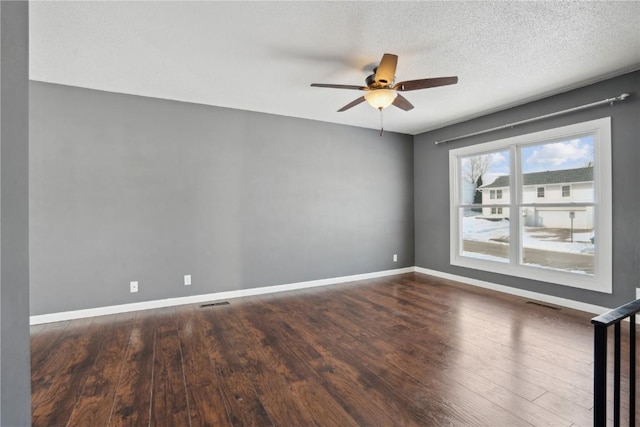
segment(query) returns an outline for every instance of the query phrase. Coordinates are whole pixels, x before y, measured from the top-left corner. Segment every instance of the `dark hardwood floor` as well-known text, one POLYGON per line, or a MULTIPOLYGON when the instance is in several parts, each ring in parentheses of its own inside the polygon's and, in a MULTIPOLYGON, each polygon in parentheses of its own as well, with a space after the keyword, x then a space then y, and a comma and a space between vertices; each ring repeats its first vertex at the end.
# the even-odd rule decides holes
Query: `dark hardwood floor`
MULTIPOLYGON (((92 426, 96 425, 157 426, 511 426, 586 426, 592 424, 592 315, 564 308, 556 309, 533 304, 527 300, 414 273, 313 289, 229 300, 230 304, 203 308, 191 305, 33 326, 31 336, 33 426, 92 426)), ((628 376, 623 377, 623 391, 628 388, 628 376)))

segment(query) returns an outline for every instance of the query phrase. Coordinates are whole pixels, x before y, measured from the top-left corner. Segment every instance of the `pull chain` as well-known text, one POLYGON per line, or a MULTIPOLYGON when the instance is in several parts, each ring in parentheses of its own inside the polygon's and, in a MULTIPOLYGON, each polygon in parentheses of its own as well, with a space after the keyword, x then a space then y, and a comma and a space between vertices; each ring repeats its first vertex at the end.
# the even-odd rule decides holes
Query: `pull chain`
POLYGON ((380 114, 380 137, 382 137, 383 133, 383 108, 381 107, 379 108, 380 114))

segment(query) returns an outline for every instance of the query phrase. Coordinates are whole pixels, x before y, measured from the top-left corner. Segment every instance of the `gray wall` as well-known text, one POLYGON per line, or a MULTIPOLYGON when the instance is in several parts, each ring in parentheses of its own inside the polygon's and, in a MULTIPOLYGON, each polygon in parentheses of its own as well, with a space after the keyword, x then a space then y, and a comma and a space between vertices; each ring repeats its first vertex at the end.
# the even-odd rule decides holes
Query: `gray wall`
POLYGON ((387 132, 381 139, 376 131, 299 119, 62 86, 38 82, 30 82, 30 213, 31 311, 33 315, 166 298, 275 285, 414 266, 413 137, 387 132), (139 280, 139 294, 128 293, 130 280, 139 280), (183 287, 183 274, 192 274, 193 286, 183 287), (397 252, 398 263, 391 262, 397 252))
POLYGON ((0 328, 0 426, 30 426, 31 410, 29 339, 29 280, 28 223, 28 2, 0 2, 0 226, 0 328))
POLYGON ((613 307, 635 299, 635 288, 639 286, 640 240, 640 105, 638 90, 640 86, 640 72, 635 72, 569 92, 466 122, 416 136, 414 149, 416 241, 416 265, 420 267, 602 306, 613 307), (613 222, 613 295, 605 294, 454 266, 449 264, 449 205, 448 154, 451 149, 594 119, 612 116, 613 222), (625 93, 635 93, 626 101, 559 117, 436 146, 434 141, 465 134, 613 97, 625 93))

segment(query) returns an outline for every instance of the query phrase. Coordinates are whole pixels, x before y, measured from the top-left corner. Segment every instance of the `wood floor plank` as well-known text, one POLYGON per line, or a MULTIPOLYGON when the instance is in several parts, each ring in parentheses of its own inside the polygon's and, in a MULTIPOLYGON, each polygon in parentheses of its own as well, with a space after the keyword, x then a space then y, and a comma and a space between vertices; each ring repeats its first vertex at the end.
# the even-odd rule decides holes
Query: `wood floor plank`
POLYGON ((197 308, 192 305, 179 309, 177 318, 179 333, 179 337, 183 351, 184 368, 191 419, 192 426, 232 426, 228 411, 220 389, 221 385, 211 363, 207 342, 202 332, 203 328, 198 322, 198 317, 196 313, 197 308))
POLYGON ((589 425, 593 420, 593 414, 591 410, 584 408, 557 395, 552 392, 548 392, 534 401, 535 404, 540 407, 556 413, 562 413, 563 417, 578 425, 589 425))
MULTIPOLYGON (((534 398, 540 395, 546 391, 540 387, 534 387, 534 388, 538 390, 534 390, 535 394, 528 397, 534 398)), ((562 425, 564 420, 559 419, 551 417, 547 417, 550 421, 551 424, 555 424, 562 425)), ((393 310, 388 310, 383 306, 377 305, 373 305, 378 312, 382 312, 386 311, 392 314, 393 310)), ((439 345, 442 343, 437 343, 432 342, 433 331, 431 331, 429 335, 429 345, 433 346, 434 344, 439 345)), ((528 406, 534 413, 536 408, 531 405, 529 405, 525 402, 521 402, 521 405, 528 406)), ((473 372, 466 369, 462 369, 461 375, 464 375, 465 372, 471 374, 472 376, 473 372)), ((354 292, 344 298, 350 298, 355 301, 353 294, 358 292, 354 292)), ((331 303, 328 301, 321 301, 324 305, 328 305, 331 303)), ((377 298, 374 294, 370 294, 371 298, 377 298)), ((517 401, 518 400, 516 395, 512 400, 517 401)), ((425 353, 429 351, 426 349, 421 350, 425 353)), ((474 352, 477 358, 478 352, 474 352)), ((508 391, 508 386, 504 388, 508 391)), ((456 358, 451 358, 452 360, 456 360, 456 358)), ((492 381, 495 381, 495 378, 492 378, 492 381)), ((362 308, 359 310, 364 311, 364 309, 362 308)), ((500 384, 496 384, 497 386, 501 386, 500 384)), ((433 352, 430 353, 433 357, 433 352)), ((544 410, 539 412, 544 413, 544 410)), ((414 337, 413 333, 411 337, 414 337)), ((372 324, 371 322, 367 324, 372 324)), ((415 351, 420 351, 419 349, 415 351)), ((498 388, 497 390, 502 390, 498 388)), ((354 308, 353 306, 350 308, 354 308)), ((392 339, 396 337, 392 337, 392 339)), ((513 378, 512 376, 509 377, 513 378)), ((336 310, 333 311, 336 312, 336 310)))
POLYGON ((82 339, 87 330, 93 321, 92 317, 87 319, 79 319, 72 321, 67 329, 60 329, 58 330, 50 329, 45 333, 40 334, 31 352, 31 371, 32 405, 34 408, 38 406, 41 399, 44 395, 49 394, 49 390, 58 376, 62 371, 68 362, 69 355, 73 353, 77 347, 78 341, 82 339))
MULTIPOLYGON (((458 335, 458 340, 464 342, 466 346, 476 346, 481 352, 488 351, 498 354, 501 361, 516 353, 519 359, 526 357, 528 364, 539 367, 543 372, 553 375, 581 388, 586 391, 590 391, 592 386, 590 378, 591 366, 584 364, 580 365, 567 359, 561 353, 550 356, 544 352, 553 353, 542 349, 544 344, 531 339, 531 344, 538 344, 524 348, 521 344, 515 353, 512 345, 517 342, 513 336, 511 342, 499 337, 508 337, 512 334, 498 333, 490 334, 481 328, 476 328, 477 324, 488 324, 493 328, 497 321, 489 323, 466 319, 463 313, 457 313, 457 320, 459 327, 452 333, 458 335), (556 362, 562 358, 562 363, 556 362), (470 330, 469 334, 464 332, 470 330), (466 324, 465 328, 461 327, 466 324)), ((428 335, 429 339, 438 332, 434 330, 428 335)), ((379 304, 373 307, 379 309, 379 304)))
POLYGON ((111 405, 105 404, 105 402, 113 401, 115 394, 117 383, 120 378, 127 351, 130 333, 133 326, 132 319, 135 318, 135 313, 125 313, 116 316, 114 324, 105 340, 93 366, 76 405, 68 421, 68 425, 104 425, 108 423, 111 412, 111 405))
MULTIPOLYGON (((478 370, 485 373, 480 376, 500 387, 529 400, 533 400, 547 391, 542 387, 550 379, 546 377, 537 383, 541 386, 538 386, 526 380, 515 381, 515 385, 513 380, 518 378, 510 372, 506 372, 499 368, 504 362, 504 357, 497 358, 495 366, 489 370, 490 364, 486 363, 486 347, 482 348, 478 345, 477 349, 467 353, 460 352, 461 346, 449 347, 448 342, 438 341, 434 342, 433 339, 435 332, 431 330, 428 335, 428 342, 425 342, 425 349, 427 346, 440 345, 446 347, 446 352, 450 354, 450 359, 455 362, 460 369, 453 367, 445 368, 454 371, 460 371, 460 375, 466 375, 473 376, 477 374, 478 370), (498 381, 498 378, 503 378, 503 381, 498 381), (479 365, 477 362, 480 359, 482 361, 479 365), (464 363, 457 363, 464 361, 464 363)), ((591 395, 587 393, 578 393, 582 399, 578 401, 588 408, 591 407, 592 401, 591 395)), ((569 394, 572 396, 576 394, 575 387, 567 385, 566 389, 570 389, 569 394)), ((551 424, 562 424, 562 420, 555 420, 551 418, 551 424)), ((415 344, 422 342, 419 337, 412 342, 415 344)), ((436 353, 430 352, 431 361, 436 353)), ((525 402, 521 402, 521 406, 530 406, 525 402)), ((512 400, 519 401, 515 396, 512 400)), ((521 415, 526 412, 518 411, 521 415)), ((533 411, 537 408, 533 407, 533 411)))
MULTIPOLYGON (((485 400, 479 395, 473 398, 467 399, 462 403, 456 400, 451 404, 443 391, 451 387, 451 381, 442 378, 436 373, 427 376, 427 381, 418 374, 413 376, 406 371, 386 361, 385 357, 395 353, 388 342, 378 339, 371 332, 365 337, 357 334, 348 339, 339 339, 338 344, 345 349, 343 355, 352 355, 365 364, 370 372, 388 384, 394 390, 406 390, 405 394, 404 411, 412 416, 415 421, 421 425, 481 425, 496 422, 501 416, 491 413, 492 409, 498 409, 489 401, 485 400), (364 340, 353 346, 353 340, 364 340), (477 410, 482 407, 482 411, 477 410)), ((349 319, 341 319, 332 326, 324 323, 322 331, 331 330, 331 335, 340 334, 340 329, 349 319)), ((528 425, 523 419, 512 415, 507 415, 500 421, 512 425, 528 425)), ((399 395, 391 393, 397 400, 399 395)), ((420 374, 425 372, 421 369, 420 374)), ((322 320, 318 319, 314 323, 322 320)))
MULTIPOLYGON (((341 353, 350 353, 367 368, 371 375, 375 375, 389 387, 397 392, 392 394, 394 399, 401 399, 406 407, 406 411, 419 423, 423 425, 455 425, 470 424, 478 420, 475 415, 471 414, 468 408, 461 407, 457 402, 448 400, 442 391, 448 387, 436 378, 430 376, 428 380, 417 378, 398 368, 386 362, 384 356, 390 352, 385 349, 385 344, 374 344, 372 336, 365 338, 359 336, 346 337, 339 340, 338 344, 341 348, 341 353), (361 340, 365 341, 370 345, 365 345, 361 342, 354 343, 361 340)), ((324 325, 321 330, 334 336, 340 334, 339 325, 324 325)))
MULTIPOLYGON (((398 275, 330 286, 234 299, 229 304, 204 308, 192 305, 41 325, 32 328, 32 416, 34 426, 83 425, 152 426, 354 426, 358 425, 499 426, 590 425, 592 417, 592 358, 593 332, 589 314, 563 308, 556 310, 516 297, 416 273, 398 275)), ((622 361, 623 413, 628 406, 625 394, 629 387, 628 361, 622 361)), ((623 335, 622 352, 628 351, 629 339, 623 335)))
POLYGON ((89 326, 82 335, 73 341, 73 349, 66 346, 67 342, 62 343, 55 360, 64 360, 65 364, 59 365, 59 373, 47 388, 36 388, 36 395, 40 395, 33 407, 32 426, 51 426, 66 425, 83 389, 108 333, 110 327, 114 320, 114 316, 105 316, 92 320, 89 326))
POLYGON ((180 343, 175 315, 175 308, 158 309, 156 316, 156 335, 155 340, 152 391, 150 415, 150 425, 171 427, 176 426, 191 426, 187 393, 184 375, 182 351, 180 343))
POLYGON ((255 387, 258 396, 268 414, 270 420, 276 425, 314 425, 312 418, 306 409, 294 395, 288 386, 284 377, 280 375, 273 365, 266 363, 268 358, 259 342, 253 341, 244 328, 241 319, 235 312, 222 316, 217 316, 217 321, 222 324, 229 333, 228 341, 233 349, 248 378, 255 387))
MULTIPOLYGON (((371 372, 358 356, 349 351, 341 351, 335 347, 329 349, 322 344, 323 337, 315 333, 313 328, 301 326, 301 319, 297 316, 296 325, 305 331, 307 342, 313 343, 314 348, 321 354, 322 358, 311 363, 311 367, 320 375, 336 397, 349 403, 347 410, 360 424, 366 425, 378 420, 382 424, 389 423, 403 425, 424 425, 424 414, 420 407, 407 399, 403 399, 386 383, 378 376, 371 372), (352 396, 366 396, 369 401, 369 414, 361 413, 355 408, 363 406, 352 396)), ((287 301, 287 307, 272 306, 276 310, 280 310, 281 315, 288 310, 294 309, 295 299, 287 301)), ((337 333, 332 331, 334 338, 337 333)))
MULTIPOLYGON (((364 391, 364 385, 359 383, 357 373, 347 365, 336 359, 326 360, 317 348, 293 329, 289 323, 276 316, 268 316, 269 321, 264 322, 267 317, 262 311, 249 317, 250 321, 270 338, 267 345, 273 346, 280 354, 290 353, 291 368, 299 371, 301 376, 312 378, 331 395, 333 399, 341 405, 349 416, 355 420, 359 425, 371 424, 372 420, 376 420, 380 425, 392 425, 396 423, 391 415, 381 407, 380 398, 374 390, 364 391), (366 411, 364 409, 363 400, 367 400, 366 411)), ((261 305, 257 310, 270 309, 261 305)))
POLYGON ((290 384, 292 392, 296 394, 307 410, 310 414, 314 422, 312 425, 332 427, 354 427, 359 425, 331 395, 318 382, 313 379, 309 379, 295 382, 290 384))
POLYGON ((299 369, 293 369, 302 362, 285 349, 279 349, 275 346, 267 343, 274 343, 273 339, 269 339, 264 333, 253 325, 248 319, 249 314, 246 307, 242 305, 239 309, 239 320, 245 334, 249 335, 254 342, 266 344, 257 346, 263 358, 263 363, 271 366, 281 379, 287 383, 292 392, 311 417, 311 422, 304 425, 337 426, 355 426, 358 424, 349 416, 341 405, 322 387, 313 379, 299 369))
POLYGON ((155 342, 155 310, 147 310, 139 313, 133 322, 129 338, 125 360, 117 384, 113 401, 103 403, 110 407, 109 426, 140 426, 149 425, 149 420, 151 401, 155 342))
MULTIPOLYGON (((555 334, 550 334, 537 328, 527 327, 517 320, 521 314, 514 311, 514 299, 508 304, 501 305, 501 311, 493 307, 489 310, 483 309, 482 304, 470 310, 465 310, 464 315, 470 324, 491 323, 491 337, 502 341, 518 339, 522 341, 522 345, 534 343, 532 350, 543 348, 547 351, 541 356, 560 356, 567 359, 565 363, 569 365, 576 363, 590 364, 592 360, 592 350, 591 345, 584 345, 580 348, 576 348, 574 339, 568 340, 555 334), (568 342, 575 345, 567 345, 568 342), (512 319, 518 321, 513 323, 512 319)), ((430 306, 432 302, 433 294, 429 293, 429 299, 424 297, 424 292, 417 293, 406 288, 394 288, 394 295, 387 288, 381 288, 381 292, 377 293, 376 297, 381 299, 385 298, 386 304, 399 305, 411 305, 417 308, 423 308, 423 302, 430 306)), ((522 305, 531 311, 537 310, 544 314, 544 320, 557 318, 549 308, 532 305, 527 305, 527 301, 522 297, 522 305)), ((591 336, 592 331, 590 329, 587 338, 591 336)), ((487 332, 484 328, 478 332, 487 332)), ((585 339, 584 344, 589 343, 585 339)), ((557 331, 555 326, 552 330, 557 331)))
MULTIPOLYGON (((57 339, 63 335, 67 328, 71 323, 71 321, 66 321, 62 322, 57 322, 48 324, 34 325, 30 327, 31 340, 32 356, 34 354, 39 355, 46 354, 47 349, 51 347, 57 340, 57 339)), ((37 360, 32 360, 33 365, 37 364, 37 360)))
MULTIPOLYGON (((227 330, 216 320, 219 313, 215 313, 211 310, 199 310, 196 315, 199 325, 207 339, 208 351, 212 367, 220 384, 220 391, 224 400, 231 422, 235 426, 271 426, 272 422, 257 394, 255 387, 245 373, 242 366, 234 353, 231 343, 227 341, 227 330)), ((230 307, 218 307, 223 314, 230 307)))

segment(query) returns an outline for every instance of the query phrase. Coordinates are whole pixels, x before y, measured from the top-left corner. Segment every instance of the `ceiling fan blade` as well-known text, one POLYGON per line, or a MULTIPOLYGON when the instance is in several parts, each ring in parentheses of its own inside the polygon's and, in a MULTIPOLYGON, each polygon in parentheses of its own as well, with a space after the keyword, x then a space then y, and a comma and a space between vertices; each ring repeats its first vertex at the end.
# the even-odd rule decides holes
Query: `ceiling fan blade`
POLYGON ((451 77, 431 78, 407 81, 396 83, 393 88, 398 91, 407 91, 423 89, 447 85, 455 84, 459 81, 457 76, 453 76, 451 77))
POLYGON ((392 84, 394 78, 398 59, 397 55, 385 53, 382 58, 378 67, 375 74, 375 82, 384 85, 392 84))
POLYGON ((360 97, 338 110, 338 112, 342 112, 347 110, 365 101, 365 99, 363 95, 362 97, 360 97))
POLYGON ((399 94, 398 93, 392 104, 397 107, 405 111, 408 111, 413 109, 414 107, 406 98, 399 94))
POLYGON ((334 84, 330 84, 314 83, 310 85, 313 87, 333 88, 340 89, 360 90, 364 90, 368 88, 360 86, 354 85, 348 85, 334 84))

